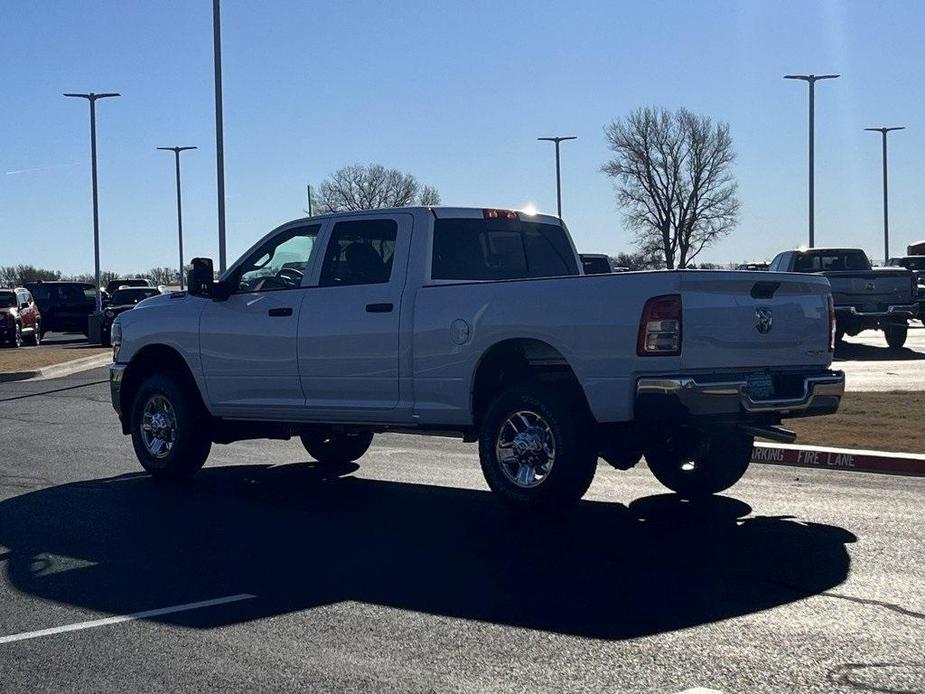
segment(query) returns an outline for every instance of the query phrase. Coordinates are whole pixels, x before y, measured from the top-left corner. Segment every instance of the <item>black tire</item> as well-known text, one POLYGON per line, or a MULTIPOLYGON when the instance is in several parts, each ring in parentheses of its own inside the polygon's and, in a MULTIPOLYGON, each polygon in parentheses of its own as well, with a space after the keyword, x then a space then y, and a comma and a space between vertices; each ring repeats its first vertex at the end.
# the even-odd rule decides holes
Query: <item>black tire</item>
POLYGON ((34 327, 34 331, 29 337, 29 343, 34 346, 40 346, 42 339, 40 324, 37 322, 34 327))
POLYGON ((23 341, 22 330, 21 325, 17 323, 14 327, 14 333, 9 337, 8 345, 12 348, 18 348, 23 345, 23 341))
POLYGON ((676 435, 665 442, 646 451, 645 458, 652 473, 661 484, 685 498, 701 498, 723 491, 738 482, 748 469, 753 453, 753 437, 739 432, 714 432, 706 436, 699 445, 693 447, 681 443, 676 435), (683 453, 680 449, 697 448, 695 453, 683 453))
POLYGON ((904 345, 906 341, 908 333, 908 328, 904 325, 897 325, 884 328, 885 338, 890 349, 901 349, 904 345))
POLYGON ((613 467, 620 470, 627 470, 633 467, 640 462, 643 454, 642 450, 624 448, 610 447, 599 453, 602 459, 613 467))
POLYGON ((302 443, 308 453, 318 462, 325 465, 333 465, 354 462, 363 456, 369 448, 373 439, 373 432, 343 432, 339 433, 312 431, 299 435, 302 443))
POLYGON ((559 386, 535 381, 527 381, 510 387, 495 398, 483 418, 479 441, 479 454, 483 474, 490 488, 504 502, 520 510, 528 511, 567 507, 578 502, 591 484, 597 467, 597 453, 590 414, 581 397, 568 385, 559 386), (521 433, 533 434, 535 443, 544 447, 523 450, 523 443, 531 443, 527 438, 522 441, 520 454, 513 454, 517 462, 505 464, 499 459, 497 447, 515 432, 507 422, 521 412, 530 413, 525 421, 533 421, 532 425, 521 422, 521 433), (523 480, 517 483, 512 469, 516 466, 518 470, 524 467, 531 468, 523 480), (543 467, 548 461, 550 448, 554 455, 551 465, 543 472, 543 467))
POLYGON ((206 413, 196 393, 191 390, 192 386, 170 373, 156 373, 146 377, 136 393, 131 410, 131 437, 136 456, 144 469, 156 478, 176 480, 189 478, 201 468, 209 455, 211 444, 206 413), (174 423, 172 443, 165 455, 155 455, 149 448, 142 428, 146 408, 155 397, 166 400, 172 410, 174 423))

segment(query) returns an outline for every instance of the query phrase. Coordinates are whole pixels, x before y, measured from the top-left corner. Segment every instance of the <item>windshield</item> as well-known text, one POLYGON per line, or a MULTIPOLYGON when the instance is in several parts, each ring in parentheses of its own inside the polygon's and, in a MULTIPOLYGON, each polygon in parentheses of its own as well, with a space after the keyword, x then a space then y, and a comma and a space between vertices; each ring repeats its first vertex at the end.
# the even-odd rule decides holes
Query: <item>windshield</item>
POLYGON ((158 295, 160 292, 155 288, 131 288, 129 289, 121 289, 114 292, 110 303, 114 305, 121 305, 134 304, 152 296, 158 295))
POLYGON ((17 306, 16 295, 12 292, 0 292, 0 308, 13 308, 17 306))

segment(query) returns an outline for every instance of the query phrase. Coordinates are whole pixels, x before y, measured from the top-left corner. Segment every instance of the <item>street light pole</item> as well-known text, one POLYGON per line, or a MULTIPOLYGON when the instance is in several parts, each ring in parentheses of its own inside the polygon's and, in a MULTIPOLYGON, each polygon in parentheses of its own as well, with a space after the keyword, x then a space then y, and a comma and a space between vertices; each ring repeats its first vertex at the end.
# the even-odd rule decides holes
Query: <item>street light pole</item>
POLYGON ((225 201, 223 134, 223 113, 221 51, 221 23, 220 0, 213 0, 213 35, 215 103, 216 143, 217 187, 219 252, 219 268, 222 273, 226 270, 225 201))
POLYGON ((180 290, 183 291, 184 287, 184 279, 183 275, 184 269, 183 246, 182 223, 182 205, 181 188, 180 165, 180 152, 184 151, 197 149, 197 146, 176 146, 172 147, 157 147, 158 150, 172 151, 175 155, 177 206, 178 238, 179 248, 179 276, 180 290))
POLYGON ((815 119, 814 115, 815 107, 815 83, 820 80, 836 78, 840 75, 785 75, 783 79, 792 79, 806 81, 809 87, 809 188, 808 192, 809 212, 809 247, 813 248, 815 243, 814 226, 814 143, 815 119))
POLYGON ((892 131, 906 129, 902 127, 891 127, 865 128, 865 130, 882 133, 882 166, 883 188, 883 216, 884 238, 884 263, 888 265, 890 256, 889 249, 888 197, 888 179, 887 156, 887 134, 892 131))
POLYGON ((95 304, 97 313, 102 312, 100 265, 99 238, 98 191, 97 168, 96 123, 96 101, 100 99, 120 96, 120 93, 64 93, 65 97, 83 98, 88 100, 90 109, 91 165, 92 193, 95 275, 96 291, 95 304))
POLYGON ((577 136, 558 136, 556 137, 541 137, 536 139, 543 141, 555 142, 556 177, 557 207, 557 214, 560 219, 562 218, 561 191, 560 158, 560 143, 564 141, 577 139, 577 136))

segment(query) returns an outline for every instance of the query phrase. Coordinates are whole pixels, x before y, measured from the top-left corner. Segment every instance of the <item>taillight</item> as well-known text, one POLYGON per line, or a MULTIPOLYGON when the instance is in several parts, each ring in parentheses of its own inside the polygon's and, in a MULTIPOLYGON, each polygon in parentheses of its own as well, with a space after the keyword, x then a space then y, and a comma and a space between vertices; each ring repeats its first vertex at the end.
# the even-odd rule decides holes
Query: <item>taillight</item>
POLYGON ((676 356, 681 354, 682 336, 682 310, 681 295, 674 294, 655 297, 648 300, 644 307, 640 323, 637 346, 637 354, 641 356, 676 356))
POLYGON ((829 352, 834 352, 836 344, 836 317, 833 297, 830 293, 827 297, 828 316, 829 338, 829 352))
POLYGON ((497 219, 514 220, 518 219, 516 211, 512 210, 494 209, 483 209, 483 217, 486 219, 497 219))

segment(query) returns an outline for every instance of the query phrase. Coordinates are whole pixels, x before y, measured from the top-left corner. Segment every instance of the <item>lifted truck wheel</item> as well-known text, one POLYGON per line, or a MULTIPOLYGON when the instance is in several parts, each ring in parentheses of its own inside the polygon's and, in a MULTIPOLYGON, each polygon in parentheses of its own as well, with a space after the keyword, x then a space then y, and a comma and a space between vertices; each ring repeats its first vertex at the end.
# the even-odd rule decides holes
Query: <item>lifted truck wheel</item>
POLYGON ((369 448, 373 439, 373 432, 352 432, 342 433, 320 432, 307 432, 300 435, 302 443, 306 450, 316 461, 325 465, 354 462, 364 455, 369 448))
POLYGON ((754 437, 736 431, 703 433, 682 429, 663 443, 647 450, 645 454, 646 461, 655 478, 666 487, 686 498, 700 498, 720 492, 734 485, 744 475, 751 461, 754 437))
POLYGON ((562 507, 576 503, 588 489, 596 470, 597 453, 589 416, 579 397, 569 395, 553 385, 537 382, 524 382, 513 386, 502 392, 491 404, 483 419, 479 441, 479 451, 482 470, 489 487, 506 503, 522 510, 537 510, 562 507))
POLYGON ((888 346, 892 349, 899 349, 903 347, 907 339, 908 329, 906 325, 896 325, 894 326, 888 326, 884 328, 885 335, 888 346))
POLYGON ((195 394, 189 392, 189 386, 170 374, 151 374, 141 383, 133 402, 131 412, 131 434, 134 450, 142 467, 154 477, 173 480, 189 478, 201 468, 208 456, 211 446, 205 414, 195 394))

